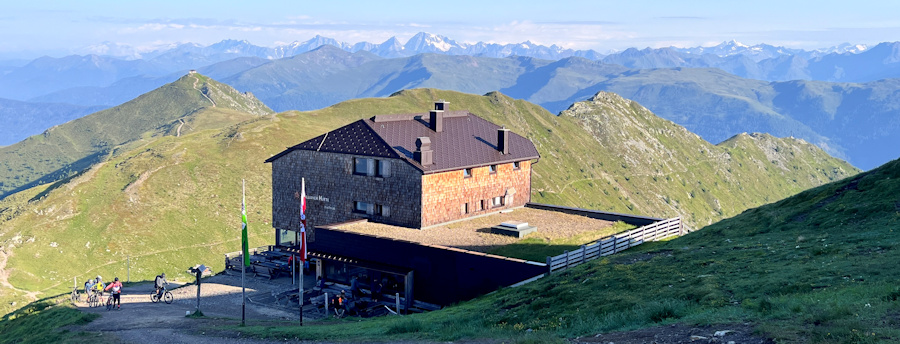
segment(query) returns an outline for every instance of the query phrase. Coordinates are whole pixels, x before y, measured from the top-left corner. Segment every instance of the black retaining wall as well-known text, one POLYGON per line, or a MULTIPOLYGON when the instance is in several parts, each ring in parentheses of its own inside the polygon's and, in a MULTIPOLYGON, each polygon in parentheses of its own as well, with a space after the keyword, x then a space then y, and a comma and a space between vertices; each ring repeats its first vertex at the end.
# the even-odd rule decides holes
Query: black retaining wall
POLYGON ((471 299, 480 295, 494 291, 500 287, 511 285, 547 272, 545 264, 532 262, 446 247, 427 245, 411 242, 344 231, 338 229, 323 227, 316 227, 316 241, 310 243, 310 249, 317 252, 336 255, 412 269, 414 273, 414 299, 445 306, 457 302, 471 299))

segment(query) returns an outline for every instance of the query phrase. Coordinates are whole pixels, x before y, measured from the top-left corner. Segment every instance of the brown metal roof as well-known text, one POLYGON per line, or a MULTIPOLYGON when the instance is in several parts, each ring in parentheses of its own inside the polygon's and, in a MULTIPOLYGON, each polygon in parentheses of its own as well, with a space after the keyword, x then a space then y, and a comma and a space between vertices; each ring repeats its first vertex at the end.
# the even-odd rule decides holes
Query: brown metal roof
POLYGON ((429 127, 428 114, 413 114, 378 116, 368 119, 360 120, 292 147, 270 158, 265 162, 270 162, 296 149, 308 150, 391 158, 404 158, 426 174, 479 166, 535 159, 539 158, 539 154, 531 141, 517 134, 510 132, 509 139, 509 153, 504 155, 497 150, 499 126, 466 111, 448 111, 443 114, 443 132, 435 132, 429 127), (418 137, 429 137, 433 151, 433 164, 424 166, 413 160, 413 153, 416 149, 415 142, 418 137))

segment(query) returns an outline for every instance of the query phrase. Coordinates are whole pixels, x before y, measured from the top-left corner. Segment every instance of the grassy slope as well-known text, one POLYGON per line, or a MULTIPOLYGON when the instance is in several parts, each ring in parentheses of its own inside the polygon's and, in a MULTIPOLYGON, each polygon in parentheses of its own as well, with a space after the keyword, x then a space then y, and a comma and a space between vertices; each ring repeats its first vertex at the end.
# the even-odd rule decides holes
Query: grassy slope
POLYGON ((549 341, 597 333, 679 323, 699 325, 718 324, 714 329, 728 329, 728 323, 752 323, 764 335, 786 343, 894 343, 900 340, 900 288, 896 283, 900 274, 895 265, 900 259, 900 200, 900 159, 869 172, 815 188, 775 203, 756 208, 672 241, 646 244, 623 254, 610 257, 516 288, 511 288, 440 311, 400 318, 392 317, 345 323, 339 328, 328 326, 247 328, 245 332, 264 337, 343 340, 383 340, 414 339, 453 340, 477 337, 511 338, 517 341, 549 341))
MULTIPOLYGON (((780 199, 805 189, 855 174, 859 171, 845 162, 830 157, 817 147, 800 140, 775 138, 767 135, 740 135, 718 145, 712 145, 682 127, 654 115, 638 104, 610 93, 601 92, 590 100, 577 103, 560 114, 557 126, 569 133, 576 131, 572 126, 580 127, 592 134, 585 140, 566 139, 566 146, 552 143, 541 152, 544 160, 551 157, 565 162, 561 165, 539 163, 535 168, 534 201, 664 217, 683 216, 689 226, 702 226, 759 205, 780 199)), ((540 145, 555 138, 552 131, 536 142, 540 145)))
MULTIPOLYGON (((535 201, 556 201, 581 206, 632 212, 620 198, 633 188, 636 195, 641 185, 621 182, 621 193, 614 189, 608 195, 591 187, 569 182, 604 173, 620 178, 630 175, 630 169, 610 165, 621 153, 598 148, 597 140, 585 130, 583 122, 571 116, 556 117, 535 105, 494 93, 482 96, 424 89, 404 92, 392 98, 347 101, 322 110, 299 113, 291 112, 264 118, 217 109, 199 112, 192 120, 195 130, 180 137, 156 136, 133 142, 122 148, 104 164, 47 191, 29 190, 28 196, 0 201, 1 216, 13 211, 19 215, 0 223, 0 244, 13 254, 7 266, 11 283, 20 289, 48 293, 64 292, 74 276, 81 280, 97 274, 124 277, 130 255, 132 280, 148 279, 161 271, 172 273, 201 262, 217 269, 223 268, 221 253, 238 250, 240 180, 246 178, 252 245, 271 244, 271 201, 270 166, 261 161, 292 145, 357 119, 377 114, 419 112, 430 107, 433 99, 447 99, 454 108, 464 108, 530 137, 536 144, 543 157, 534 169, 535 201), (41 195, 38 202, 26 203, 29 195, 41 195), (583 200, 565 199, 562 195, 579 195, 583 200), (248 121, 222 129, 221 124, 248 121)), ((781 197, 791 191, 771 186, 769 197, 781 197)), ((654 208, 636 208, 634 212, 655 215, 654 208)), ((672 161, 694 153, 673 151, 672 161)), ((686 193, 671 198, 682 204, 688 204, 686 193)), ((709 222, 711 215, 698 212, 696 219, 709 222)), ((793 184, 776 174, 773 182, 793 184)), ((684 130, 672 124, 661 132, 684 130)), ((839 161, 829 160, 833 168, 844 168, 839 161)), ((801 172, 814 173, 801 163, 801 172)), ((703 179, 703 183, 713 184, 713 180, 703 179)), ((766 201, 760 196, 754 204, 766 201)))
POLYGON ((85 338, 75 338, 80 334, 61 329, 67 326, 85 324, 100 316, 90 313, 84 313, 74 308, 65 296, 54 297, 35 302, 12 313, 6 315, 0 319, 0 344, 15 343, 56 343, 83 342, 85 338))
POLYGON ((259 115, 270 114, 271 110, 254 98, 240 93, 228 86, 217 82, 199 74, 185 75, 177 81, 154 90, 122 105, 95 113, 49 129, 43 134, 34 136, 13 145, 0 148, 0 199, 13 191, 66 178, 106 158, 110 151, 121 144, 139 139, 148 132, 163 132, 177 129, 179 121, 202 109, 212 107, 211 98, 216 104, 216 108, 236 110, 259 115))

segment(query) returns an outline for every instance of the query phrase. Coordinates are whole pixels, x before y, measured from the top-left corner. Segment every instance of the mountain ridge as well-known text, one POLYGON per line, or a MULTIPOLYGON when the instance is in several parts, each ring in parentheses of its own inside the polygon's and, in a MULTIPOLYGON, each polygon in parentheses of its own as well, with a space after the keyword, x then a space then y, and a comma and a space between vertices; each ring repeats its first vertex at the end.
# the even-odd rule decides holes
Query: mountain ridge
POLYGON ((190 73, 176 81, 140 96, 122 105, 97 112, 49 129, 18 143, 0 149, 0 199, 11 193, 71 176, 106 158, 117 146, 140 139, 146 134, 171 134, 194 114, 209 108, 237 110, 259 116, 271 114, 271 110, 251 95, 237 92, 230 87, 195 73, 190 73))

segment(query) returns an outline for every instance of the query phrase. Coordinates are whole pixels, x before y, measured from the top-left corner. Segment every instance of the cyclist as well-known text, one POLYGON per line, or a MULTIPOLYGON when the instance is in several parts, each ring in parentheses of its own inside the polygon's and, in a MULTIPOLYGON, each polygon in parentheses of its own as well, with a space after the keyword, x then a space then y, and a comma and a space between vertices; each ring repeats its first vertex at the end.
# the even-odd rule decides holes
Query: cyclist
POLYGON ((94 296, 95 294, 98 300, 102 300, 104 288, 105 288, 105 284, 103 283, 102 278, 99 274, 94 283, 94 296))
POLYGON ((155 277, 155 286, 158 298, 162 298, 164 289, 165 287, 168 283, 166 280, 166 275, 164 272, 155 277))
POLYGON ((117 306, 117 310, 120 310, 121 302, 120 298, 123 285, 116 276, 114 282, 109 284, 104 290, 111 290, 113 299, 113 304, 117 306))
POLYGON ((85 282, 84 287, 84 293, 89 301, 89 299, 90 299, 94 285, 94 279, 89 279, 85 282))

